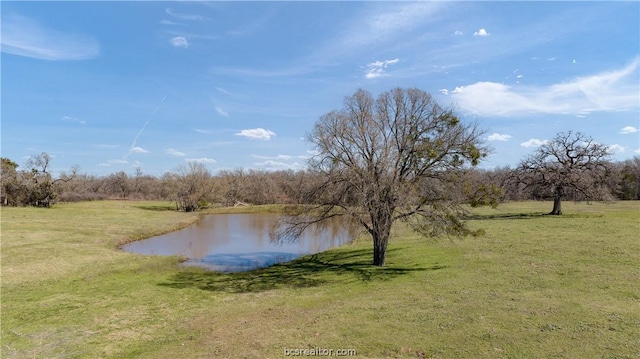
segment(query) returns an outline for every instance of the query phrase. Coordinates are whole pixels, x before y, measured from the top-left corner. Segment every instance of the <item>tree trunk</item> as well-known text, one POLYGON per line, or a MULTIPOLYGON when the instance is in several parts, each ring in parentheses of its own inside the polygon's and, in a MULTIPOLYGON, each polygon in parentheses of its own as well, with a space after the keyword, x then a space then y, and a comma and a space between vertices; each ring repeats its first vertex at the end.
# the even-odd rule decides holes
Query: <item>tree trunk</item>
POLYGON ((388 241, 388 236, 384 239, 374 237, 374 245, 373 264, 377 266, 385 266, 385 261, 386 249, 388 241))
POLYGON ((378 213, 378 217, 374 220, 372 236, 374 249, 373 258, 373 264, 377 266, 384 266, 387 246, 390 234, 392 221, 390 215, 387 214, 391 211, 384 213, 378 213))
POLYGON ((553 215, 561 215, 562 213, 561 207, 562 187, 557 187, 554 194, 554 202, 552 211, 548 214, 553 215))

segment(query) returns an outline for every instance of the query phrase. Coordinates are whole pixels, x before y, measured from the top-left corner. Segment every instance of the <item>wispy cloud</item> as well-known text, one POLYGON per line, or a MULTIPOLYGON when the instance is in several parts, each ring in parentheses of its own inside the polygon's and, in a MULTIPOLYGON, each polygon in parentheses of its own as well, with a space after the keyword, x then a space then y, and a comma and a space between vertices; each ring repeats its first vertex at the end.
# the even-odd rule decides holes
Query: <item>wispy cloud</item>
POLYGON ((280 154, 276 156, 267 156, 252 154, 251 157, 260 159, 271 160, 290 160, 294 158, 294 157, 290 155, 286 155, 280 154))
POLYGON ((215 87, 216 90, 226 95, 234 95, 231 92, 223 88, 219 87, 215 87))
POLYGON ((181 36, 178 36, 174 37, 169 40, 172 45, 176 47, 180 47, 187 48, 189 47, 189 43, 187 39, 185 37, 181 36))
POLYGON ((181 157, 185 156, 187 155, 183 152, 178 151, 172 148, 169 148, 165 150, 165 154, 166 153, 170 155, 181 157))
POLYGON ((622 69, 578 78, 571 81, 543 87, 508 86, 504 84, 492 82, 479 82, 471 85, 458 87, 450 92, 456 102, 466 111, 483 116, 511 116, 520 114, 535 113, 562 114, 586 114, 599 111, 619 111, 639 108, 638 97, 640 85, 637 81, 639 60, 636 59, 622 69))
POLYGON ((63 116, 62 119, 65 122, 70 122, 79 124, 83 125, 87 123, 86 122, 85 120, 81 120, 74 117, 68 116, 63 116))
POLYGON ((130 149, 130 153, 149 153, 151 152, 141 147, 139 147, 135 146, 137 147, 133 147, 130 149))
POLYGON ((217 113, 224 117, 229 117, 229 114, 220 107, 218 106, 216 106, 215 109, 217 113))
POLYGON ((158 111, 160 107, 164 102, 168 96, 165 95, 151 113, 151 116, 147 120, 143 126, 134 138, 131 145, 128 153, 124 155, 125 159, 126 157, 133 153, 149 153, 149 151, 137 146, 137 142, 139 138, 143 133, 150 121, 152 116, 158 111))
POLYGON ((194 128, 194 131, 202 134, 213 134, 214 132, 212 131, 200 129, 194 128))
POLYGON ((115 149, 120 147, 120 145, 108 144, 96 144, 95 143, 94 148, 101 149, 115 149))
POLYGON ((433 15, 442 9, 446 5, 441 2, 412 2, 410 3, 392 3, 377 7, 370 13, 360 17, 353 25, 340 42, 340 45, 349 48, 367 46, 374 43, 378 43, 391 40, 404 33, 414 30, 416 27, 421 26, 426 22, 434 19, 433 15))
POLYGON ((490 135, 487 138, 488 141, 508 141, 512 136, 508 134, 504 134, 494 133, 490 135))
POLYGON ((485 37, 490 35, 490 33, 484 28, 482 28, 472 34, 475 36, 485 37))
POLYGON ((100 166, 106 167, 114 165, 124 164, 128 164, 129 163, 127 160, 119 159, 110 159, 105 162, 97 164, 100 166))
POLYGON ((269 171, 290 170, 301 170, 305 168, 304 165, 297 162, 292 163, 288 163, 279 161, 270 160, 266 160, 266 161, 254 163, 254 165, 261 169, 269 171))
POLYGON ((210 73, 215 75, 236 76, 267 77, 283 77, 303 75, 311 73, 318 70, 321 67, 316 64, 310 63, 297 66, 282 68, 267 69, 262 67, 260 68, 249 68, 227 67, 212 67, 209 71, 210 73))
POLYGON ((550 141, 546 140, 542 140, 533 138, 529 140, 520 144, 522 146, 527 148, 532 147, 538 147, 546 144, 550 141))
POLYGON ((454 32, 454 35, 459 36, 463 35, 463 32, 458 30, 454 32))
POLYGON ((386 72, 386 68, 391 65, 398 63, 400 61, 397 57, 396 59, 381 61, 377 61, 370 63, 366 66, 366 71, 365 78, 370 79, 382 76, 387 76, 386 72))
POLYGON ((209 163, 217 163, 217 161, 215 159, 204 157, 200 158, 185 158, 185 161, 190 162, 209 163))
POLYGON ((95 58, 100 54, 100 46, 94 38, 86 35, 68 33, 45 27, 36 21, 14 13, 4 14, 2 21, 2 35, 0 39, 0 45, 1 51, 10 54, 44 60, 81 60, 95 58))
POLYGON ((276 136, 276 133, 270 130, 268 130, 261 128, 257 128, 253 129, 244 129, 234 135, 246 137, 251 139, 264 140, 270 140, 272 136, 276 136))
POLYGON ((631 126, 627 126, 623 128, 622 128, 620 132, 622 134, 629 134, 636 133, 639 131, 640 131, 638 128, 631 126))
POLYGON ((173 22, 174 21, 164 19, 160 21, 160 24, 165 25, 172 25, 170 26, 180 25, 179 23, 173 22))
MULTIPOLYGON (((314 46, 315 50, 293 65, 271 68, 265 68, 211 67, 210 72, 215 75, 252 76, 259 77, 289 77, 310 74, 324 69, 328 66, 334 66, 337 61, 342 62, 345 58, 353 55, 370 46, 381 46, 386 43, 406 43, 407 34, 416 31, 427 23, 437 21, 435 14, 448 6, 445 2, 436 1, 434 2, 381 2, 371 6, 367 6, 364 12, 352 17, 352 22, 343 26, 345 31, 340 31, 338 37, 328 38, 324 44, 314 46)), ((365 64, 365 75, 369 79, 382 76, 375 71, 369 72, 369 68, 365 64)))
POLYGON ((180 13, 175 11, 171 8, 165 8, 165 13, 171 16, 181 20, 196 21, 201 21, 206 19, 206 18, 200 15, 192 14, 180 13))
POLYGON ((612 152, 615 153, 623 153, 627 150, 626 149, 625 147, 618 144, 613 144, 606 147, 612 152))

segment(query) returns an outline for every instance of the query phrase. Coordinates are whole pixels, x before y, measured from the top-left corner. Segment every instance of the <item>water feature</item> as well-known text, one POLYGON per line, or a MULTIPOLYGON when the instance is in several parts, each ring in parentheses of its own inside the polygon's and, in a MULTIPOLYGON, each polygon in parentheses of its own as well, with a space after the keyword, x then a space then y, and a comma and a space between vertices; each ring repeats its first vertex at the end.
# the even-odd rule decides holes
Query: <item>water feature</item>
POLYGON ((353 226, 349 226, 339 219, 329 221, 308 228, 300 239, 294 243, 273 243, 270 239, 269 232, 280 216, 276 214, 218 214, 214 215, 204 215, 198 223, 181 230, 124 245, 122 249, 128 252, 150 255, 179 255, 189 258, 181 265, 203 267, 214 271, 236 272, 265 267, 278 263, 289 261, 304 255, 318 253, 349 242, 355 237, 356 231, 353 226))

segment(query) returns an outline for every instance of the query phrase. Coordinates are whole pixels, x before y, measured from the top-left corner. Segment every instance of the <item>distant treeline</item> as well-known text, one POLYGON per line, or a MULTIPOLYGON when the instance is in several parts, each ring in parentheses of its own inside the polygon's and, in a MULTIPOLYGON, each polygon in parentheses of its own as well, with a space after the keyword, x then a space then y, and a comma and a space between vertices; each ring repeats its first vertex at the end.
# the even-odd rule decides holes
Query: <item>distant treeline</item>
MULTIPOLYGON (((52 178, 48 169, 50 159, 47 153, 36 156, 23 170, 10 159, 2 158, 0 197, 2 206, 21 206, 26 205, 47 206, 56 202, 67 202, 110 199, 155 200, 175 201, 177 209, 191 211, 214 204, 230 206, 240 203, 253 204, 299 204, 304 202, 303 191, 320 179, 312 171, 268 171, 249 169, 224 170, 213 175, 200 163, 191 163, 159 177, 148 175, 138 168, 132 174, 122 171, 103 176, 83 174, 73 169, 57 178, 52 178)), ((552 198, 552 191, 538 187, 526 187, 510 167, 502 167, 491 170, 468 169, 459 180, 459 195, 468 198, 470 203, 483 196, 499 202, 526 200, 546 200, 552 198)), ((607 184, 610 199, 629 200, 640 200, 640 156, 628 160, 610 163, 611 172, 607 184)), ((578 191, 566 193, 566 200, 580 201, 585 199, 578 191)))

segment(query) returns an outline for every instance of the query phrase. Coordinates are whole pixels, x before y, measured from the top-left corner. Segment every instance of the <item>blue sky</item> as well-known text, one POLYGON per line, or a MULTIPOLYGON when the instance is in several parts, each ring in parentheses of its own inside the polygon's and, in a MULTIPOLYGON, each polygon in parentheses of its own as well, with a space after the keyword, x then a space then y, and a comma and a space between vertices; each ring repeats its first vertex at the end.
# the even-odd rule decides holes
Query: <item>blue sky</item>
POLYGON ((79 165, 83 174, 104 175, 120 171, 131 173, 139 166, 145 173, 158 176, 190 161, 202 161, 214 173, 222 169, 301 169, 313 149, 303 140, 321 114, 341 107, 343 99, 361 88, 376 94, 397 87, 416 87, 433 94, 443 105, 454 104, 465 121, 477 121, 486 132, 485 140, 495 151, 480 167, 512 166, 560 131, 581 131, 610 146, 616 161, 640 155, 640 2, 172 2, 2 2, 1 117, 2 155, 24 165, 29 156, 45 151, 53 156, 53 172, 79 165))

